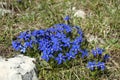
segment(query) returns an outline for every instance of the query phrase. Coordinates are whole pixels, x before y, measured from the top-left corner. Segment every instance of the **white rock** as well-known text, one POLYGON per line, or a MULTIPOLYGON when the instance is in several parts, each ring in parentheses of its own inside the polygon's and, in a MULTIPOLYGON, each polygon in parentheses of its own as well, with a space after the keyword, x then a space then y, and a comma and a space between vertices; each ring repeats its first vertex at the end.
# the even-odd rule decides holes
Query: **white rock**
POLYGON ((85 18, 85 14, 86 15, 84 11, 80 10, 75 10, 74 8, 75 11, 74 16, 78 17, 85 18))
POLYGON ((105 42, 102 38, 98 38, 98 36, 90 35, 92 34, 88 34, 84 36, 88 39, 86 40, 91 43, 94 42, 96 43, 99 42, 103 44, 105 44, 105 42))
POLYGON ((17 57, 7 59, 7 61, 4 59, 0 59, 0 80, 38 80, 38 79, 35 72, 35 64, 32 62, 36 59, 32 58, 30 58, 26 56, 20 55, 19 56, 15 56, 17 57))
POLYGON ((88 35, 84 35, 87 37, 87 41, 91 43, 92 41, 97 42, 98 42, 98 37, 90 34, 86 34, 88 35))

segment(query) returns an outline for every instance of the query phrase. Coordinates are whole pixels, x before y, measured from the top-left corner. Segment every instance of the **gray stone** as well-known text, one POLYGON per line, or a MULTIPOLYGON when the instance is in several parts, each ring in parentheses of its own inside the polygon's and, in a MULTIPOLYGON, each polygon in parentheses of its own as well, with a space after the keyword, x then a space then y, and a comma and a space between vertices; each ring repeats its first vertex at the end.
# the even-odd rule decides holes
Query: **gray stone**
POLYGON ((38 80, 37 76, 36 75, 35 68, 36 70, 35 66, 36 65, 32 62, 36 59, 32 58, 26 56, 20 55, 17 56, 13 58, 10 58, 6 60, 2 58, 1 60, 0 58, 0 80, 38 80))

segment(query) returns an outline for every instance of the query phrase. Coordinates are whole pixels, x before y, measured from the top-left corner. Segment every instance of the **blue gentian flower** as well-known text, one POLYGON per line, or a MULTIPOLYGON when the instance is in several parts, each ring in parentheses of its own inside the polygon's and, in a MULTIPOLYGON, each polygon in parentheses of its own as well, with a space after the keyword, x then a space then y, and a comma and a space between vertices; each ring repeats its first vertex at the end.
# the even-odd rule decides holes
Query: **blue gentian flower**
POLYGON ((63 19, 66 20, 68 21, 70 18, 71 17, 67 16, 63 19))
POLYGON ((87 57, 88 56, 88 52, 85 48, 85 50, 80 50, 80 51, 82 54, 82 58, 87 57))
POLYGON ((96 51, 98 55, 102 55, 102 54, 104 50, 100 48, 96 48, 96 51))
POLYGON ((75 44, 80 45, 83 40, 83 37, 82 36, 78 36, 78 38, 77 36, 73 42, 73 44, 75 44))
POLYGON ((92 53, 95 57, 97 54, 96 50, 92 49, 92 53))
POLYGON ((31 32, 31 35, 35 37, 36 37, 37 33, 38 35, 39 30, 35 30, 31 32))
POLYGON ((101 71, 105 70, 105 63, 103 62, 98 62, 97 67, 97 68, 103 70, 101 71))
POLYGON ((59 39, 64 40, 62 39, 66 38, 66 35, 65 34, 61 32, 57 32, 54 36, 59 39))
POLYGON ((95 48, 97 49, 92 49, 92 53, 94 56, 98 55, 102 55, 102 54, 104 50, 100 48, 95 48))
POLYGON ((80 45, 77 45, 73 44, 70 50, 71 51, 79 51, 80 49, 80 45))
POLYGON ((60 53, 57 55, 59 56, 54 59, 59 63, 57 64, 60 64, 65 61, 65 55, 64 57, 62 53, 60 53))
POLYGON ((21 40, 26 40, 24 41, 30 40, 31 36, 31 32, 29 31, 24 31, 26 32, 21 32, 19 36, 17 38, 21 40))
POLYGON ((93 62, 89 61, 87 64, 87 68, 93 71, 94 70, 96 66, 96 62, 94 60, 93 62))
POLYGON ((105 62, 111 57, 107 54, 105 54, 103 58, 103 62, 104 60, 105 62))
POLYGON ((22 38, 23 40, 26 35, 27 34, 26 31, 25 32, 21 32, 19 36, 17 38, 22 40, 22 38))
POLYGON ((72 31, 72 27, 70 25, 64 24, 63 25, 64 30, 68 33, 72 31))
MULTIPOLYGON (((38 30, 37 35, 38 36, 44 36, 45 32, 45 30, 41 29, 42 30, 38 30)), ((47 31, 46 30, 46 32, 47 32, 47 31)))
POLYGON ((63 44, 61 44, 65 47, 70 47, 71 43, 70 38, 62 37, 62 40, 61 40, 63 44))
POLYGON ((41 57, 43 59, 47 61, 48 62, 50 58, 49 55, 50 54, 44 53, 43 53, 41 57))
POLYGON ((51 57, 53 57, 53 55, 49 53, 46 52, 48 51, 44 51, 41 57, 43 59, 48 62, 51 57))
POLYGON ((26 41, 31 39, 31 34, 26 34, 24 37, 25 42, 26 41))
POLYGON ((70 53, 66 53, 66 56, 68 60, 73 59, 74 59, 76 55, 72 52, 68 52, 70 53))
POLYGON ((21 46, 20 51, 20 52, 25 53, 27 48, 30 47, 31 47, 31 46, 30 42, 26 42, 21 46))
POLYGON ((34 46, 37 42, 37 40, 30 40, 29 45, 30 48, 33 48, 33 44, 34 46))
POLYGON ((64 27, 63 26, 65 25, 61 24, 56 24, 53 26, 55 27, 50 30, 53 32, 60 32, 64 31, 64 27))
POLYGON ((26 48, 30 47, 30 43, 29 42, 25 42, 23 46, 26 48))
POLYGON ((20 50, 21 53, 25 53, 26 52, 26 48, 24 47, 23 46, 20 50))
POLYGON ((77 30, 78 34, 81 36, 83 36, 83 33, 80 27, 76 26, 74 26, 77 30))
POLYGON ((62 51, 62 48, 58 45, 60 44, 53 44, 52 47, 54 51, 62 51))
POLYGON ((14 40, 16 41, 12 41, 12 46, 16 51, 20 50, 21 46, 22 46, 20 41, 14 40))

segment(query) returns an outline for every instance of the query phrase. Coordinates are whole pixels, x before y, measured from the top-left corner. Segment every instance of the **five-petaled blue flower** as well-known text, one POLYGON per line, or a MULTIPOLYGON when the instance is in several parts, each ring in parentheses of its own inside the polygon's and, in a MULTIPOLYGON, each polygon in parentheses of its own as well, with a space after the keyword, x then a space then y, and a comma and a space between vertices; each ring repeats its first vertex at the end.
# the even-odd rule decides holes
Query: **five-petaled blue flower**
POLYGON ((102 54, 104 50, 100 48, 96 48, 96 51, 98 55, 102 55, 102 54))
POLYGON ((67 55, 66 56, 68 60, 73 59, 74 59, 76 55, 74 54, 76 53, 70 52, 65 54, 67 55))
POLYGON ((89 56, 88 55, 88 51, 86 50, 80 50, 80 51, 82 54, 82 58, 89 56))
POLYGON ((87 68, 93 71, 94 70, 96 66, 96 62, 94 61, 91 62, 90 60, 87 64, 87 68))
POLYGON ((105 54, 103 58, 104 59, 102 60, 106 62, 110 57, 110 55, 106 54, 105 54))
POLYGON ((60 63, 65 62, 65 55, 64 57, 62 53, 59 53, 57 57, 54 59, 59 63, 57 64, 62 64, 60 63))
POLYGON ((16 51, 21 50, 19 49, 23 46, 21 46, 21 42, 16 40, 14 41, 12 41, 12 46, 16 51))
POLYGON ((70 18, 71 17, 67 16, 63 19, 66 20, 68 21, 70 18))
POLYGON ((98 62, 97 67, 99 69, 103 71, 104 69, 105 71, 105 63, 103 62, 98 62))
POLYGON ((45 52, 44 52, 41 57, 43 59, 47 61, 47 63, 52 56, 53 58, 53 55, 49 53, 45 52))
POLYGON ((102 55, 102 54, 104 50, 100 48, 95 48, 97 49, 92 49, 92 53, 94 56, 98 55, 102 55))

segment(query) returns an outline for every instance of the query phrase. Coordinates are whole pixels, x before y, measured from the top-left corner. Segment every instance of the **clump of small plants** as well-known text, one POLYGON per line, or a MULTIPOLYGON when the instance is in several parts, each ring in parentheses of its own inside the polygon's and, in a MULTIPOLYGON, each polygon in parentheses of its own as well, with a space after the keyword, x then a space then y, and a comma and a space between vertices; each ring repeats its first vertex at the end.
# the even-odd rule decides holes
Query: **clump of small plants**
MULTIPOLYGON (((61 23, 60 24, 56 24, 51 27, 46 29, 34 30, 21 32, 12 42, 12 48, 13 46, 14 50, 19 51, 24 54, 29 54, 31 50, 33 56, 37 54, 44 60, 49 63, 52 62, 54 63, 52 64, 58 64, 58 66, 63 64, 64 62, 68 62, 76 58, 76 57, 80 57, 82 61, 82 59, 86 58, 88 62, 87 63, 86 65, 88 69, 90 69, 92 71, 97 70, 104 71, 106 68, 106 63, 110 57, 108 54, 103 54, 104 50, 105 49, 99 48, 97 46, 97 48, 90 50, 92 51, 87 50, 87 48, 83 48, 85 41, 84 36, 83 38, 83 33, 82 29, 78 26, 73 26, 69 24, 61 23)), ((67 16, 63 19, 68 22, 70 18, 68 17, 70 16, 67 16)))

